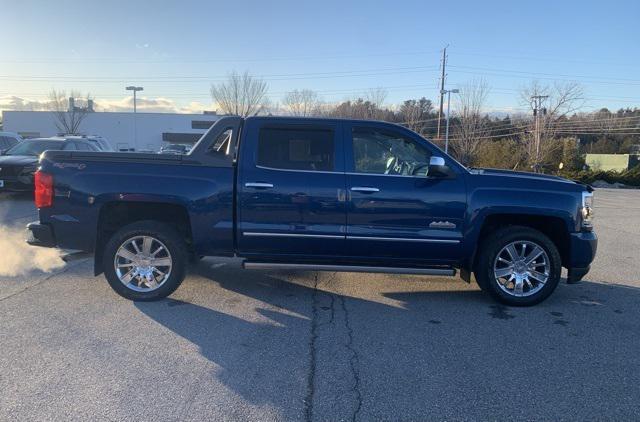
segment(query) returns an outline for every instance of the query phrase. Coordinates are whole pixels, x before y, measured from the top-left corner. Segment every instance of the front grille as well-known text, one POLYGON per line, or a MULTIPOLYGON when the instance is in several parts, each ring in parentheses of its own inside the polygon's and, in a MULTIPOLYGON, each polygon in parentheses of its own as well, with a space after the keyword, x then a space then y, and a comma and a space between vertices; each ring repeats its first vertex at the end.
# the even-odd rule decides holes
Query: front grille
POLYGON ((0 177, 3 177, 18 176, 24 168, 21 166, 4 166, 0 165, 0 177))

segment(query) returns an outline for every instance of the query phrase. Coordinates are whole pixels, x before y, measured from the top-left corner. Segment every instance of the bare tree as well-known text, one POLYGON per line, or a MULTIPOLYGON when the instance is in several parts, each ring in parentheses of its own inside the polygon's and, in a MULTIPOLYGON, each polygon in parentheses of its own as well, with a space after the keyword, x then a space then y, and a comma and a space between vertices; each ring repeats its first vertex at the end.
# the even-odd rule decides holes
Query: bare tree
POLYGON ((588 125, 582 125, 588 127, 593 124, 594 131, 601 132, 604 137, 612 134, 616 130, 622 126, 620 121, 614 113, 611 113, 608 109, 604 108, 600 110, 587 116, 588 125), (593 120, 590 123, 589 120, 593 120))
POLYGON ((83 99, 79 92, 75 91, 71 91, 68 97, 65 91, 56 91, 54 88, 49 94, 48 108, 53 114, 55 119, 55 123, 58 130, 66 134, 78 134, 81 123, 93 109, 93 101, 89 93, 83 99))
POLYGON ((240 74, 235 71, 230 73, 226 82, 211 86, 211 96, 224 113, 234 115, 245 117, 258 114, 265 110, 266 95, 268 87, 264 80, 253 77, 247 72, 240 74))
POLYGON ((487 136, 489 132, 488 121, 484 113, 484 108, 489 92, 489 88, 487 84, 484 80, 480 79, 471 82, 459 89, 457 109, 453 125, 452 135, 449 142, 453 153, 462 164, 468 165, 472 162, 481 143, 487 136))
POLYGON ((535 118, 530 121, 529 128, 522 138, 522 144, 529 163, 536 170, 544 167, 559 151, 563 146, 559 143, 554 141, 562 131, 562 125, 568 116, 580 110, 585 105, 584 91, 581 85, 576 82, 556 83, 551 86, 542 84, 537 81, 533 81, 527 86, 521 90, 521 102, 530 107, 533 113, 536 109, 535 97, 545 96, 542 109, 537 111, 538 126, 536 139, 535 118))
POLYGON ((388 95, 387 90, 381 87, 377 87, 379 88, 374 88, 370 89, 365 93, 364 98, 365 101, 371 103, 376 109, 381 109, 388 95))
POLYGON ((432 102, 424 97, 423 97, 418 100, 414 99, 404 101, 399 109, 399 114, 403 124, 405 124, 410 129, 423 135, 432 120, 433 105, 432 102))
POLYGON ((314 91, 306 89, 300 90, 289 91, 283 98, 283 102, 288 111, 295 116, 305 116, 318 115, 320 112, 320 106, 321 102, 317 93, 314 91))

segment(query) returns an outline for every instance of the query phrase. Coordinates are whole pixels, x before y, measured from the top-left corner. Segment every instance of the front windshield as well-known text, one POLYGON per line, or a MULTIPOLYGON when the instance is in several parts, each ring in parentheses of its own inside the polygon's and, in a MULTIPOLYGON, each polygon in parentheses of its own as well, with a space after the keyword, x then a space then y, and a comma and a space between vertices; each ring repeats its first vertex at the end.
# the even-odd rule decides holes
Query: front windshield
POLYGON ((39 156, 43 152, 47 150, 58 150, 62 148, 63 142, 59 141, 49 140, 44 140, 40 141, 25 141, 16 145, 7 151, 5 155, 35 156, 39 156))

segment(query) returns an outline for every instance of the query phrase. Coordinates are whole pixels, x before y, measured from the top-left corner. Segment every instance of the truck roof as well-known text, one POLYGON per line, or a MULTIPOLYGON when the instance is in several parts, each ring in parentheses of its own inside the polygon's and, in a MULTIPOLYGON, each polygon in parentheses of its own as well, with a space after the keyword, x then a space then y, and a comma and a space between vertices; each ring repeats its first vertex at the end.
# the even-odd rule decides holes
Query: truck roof
POLYGON ((375 123, 393 125, 406 129, 406 127, 402 126, 397 123, 372 119, 355 119, 351 118, 329 117, 314 117, 292 116, 250 116, 243 119, 248 121, 253 120, 262 120, 287 121, 297 121, 295 120, 304 121, 331 122, 353 122, 370 124, 375 123))

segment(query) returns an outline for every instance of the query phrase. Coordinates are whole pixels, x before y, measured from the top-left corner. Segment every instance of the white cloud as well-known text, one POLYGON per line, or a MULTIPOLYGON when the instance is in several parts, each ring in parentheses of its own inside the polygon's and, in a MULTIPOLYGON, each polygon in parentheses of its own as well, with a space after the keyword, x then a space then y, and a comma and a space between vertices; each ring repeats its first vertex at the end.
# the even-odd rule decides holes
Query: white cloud
POLYGON ((32 111, 36 111, 47 110, 48 106, 48 100, 27 99, 25 98, 14 96, 0 96, 0 110, 32 111))
MULTIPOLYGON (((183 105, 178 104, 172 99, 161 97, 154 98, 140 97, 137 100, 137 110, 141 112, 180 113, 201 113, 205 110, 210 110, 215 109, 214 104, 206 104, 196 101, 183 105)), ((31 99, 14 96, 0 96, 0 111, 5 110, 32 111, 42 111, 48 109, 48 99, 31 99)), ((130 112, 133 108, 133 97, 129 96, 118 99, 102 99, 98 97, 94 100, 96 111, 107 112, 130 112)))

